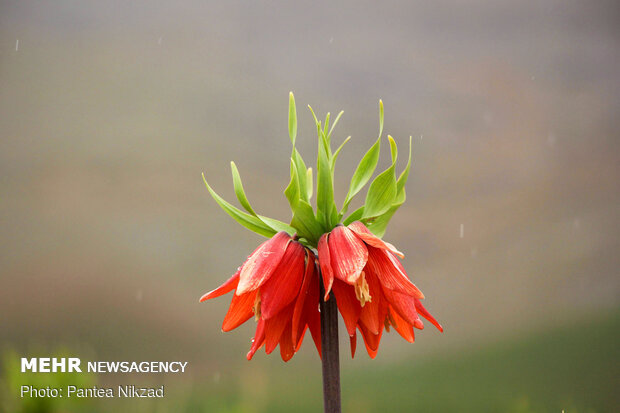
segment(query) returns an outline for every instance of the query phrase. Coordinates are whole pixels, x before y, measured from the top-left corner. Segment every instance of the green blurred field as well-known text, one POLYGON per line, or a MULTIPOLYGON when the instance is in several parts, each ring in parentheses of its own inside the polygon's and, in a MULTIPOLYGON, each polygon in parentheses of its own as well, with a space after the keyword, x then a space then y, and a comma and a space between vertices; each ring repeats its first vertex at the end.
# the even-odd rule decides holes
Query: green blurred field
MULTIPOLYGON (((348 412, 528 412, 615 412, 620 404, 620 396, 617 391, 620 377, 619 351, 620 311, 598 319, 558 328, 510 341, 503 340, 462 354, 413 358, 409 356, 399 361, 385 364, 367 361, 365 354, 359 354, 353 363, 343 360, 343 411, 348 412)), ((268 359, 270 376, 259 373, 250 363, 249 369, 228 370, 228 380, 194 382, 190 390, 176 385, 170 385, 163 401, 137 400, 109 400, 102 402, 72 404, 71 411, 237 412, 318 412, 322 407, 320 364, 283 364, 275 354, 268 359)), ((24 412, 68 411, 48 405, 24 412)), ((384 345, 381 351, 390 352, 390 347, 384 345)), ((342 358, 348 357, 347 349, 343 349, 342 358)))

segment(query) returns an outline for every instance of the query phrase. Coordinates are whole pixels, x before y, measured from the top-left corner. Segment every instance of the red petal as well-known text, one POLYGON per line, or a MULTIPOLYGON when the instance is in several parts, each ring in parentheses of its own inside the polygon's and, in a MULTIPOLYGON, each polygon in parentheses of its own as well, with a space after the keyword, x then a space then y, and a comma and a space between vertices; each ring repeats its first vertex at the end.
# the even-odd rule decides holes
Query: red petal
POLYGON ((261 314, 264 319, 269 319, 278 313, 285 307, 295 300, 299 293, 303 281, 304 271, 304 263, 306 258, 305 249, 299 242, 290 242, 280 263, 269 280, 260 288, 261 300, 261 314))
POLYGON ((293 305, 290 305, 273 317, 265 320, 265 337, 266 353, 269 354, 276 348, 287 325, 291 323, 293 307, 293 305))
POLYGON ((242 267, 240 275, 240 279, 236 294, 240 295, 258 288, 267 281, 275 270, 283 256, 287 246, 291 238, 286 232, 279 232, 260 246, 249 257, 242 267))
POLYGON ((292 340, 292 336, 291 323, 288 323, 281 337, 280 342, 280 351, 282 359, 285 362, 289 361, 293 356, 295 354, 295 350, 294 345, 292 340))
POLYGON ((327 301, 329 293, 331 290, 334 278, 334 275, 332 270, 331 263, 328 241, 329 234, 327 233, 322 235, 320 239, 317 247, 319 259, 319 262, 323 279, 325 294, 324 300, 327 301))
POLYGON ((368 252, 365 244, 350 230, 346 227, 342 226, 338 226, 332 230, 329 236, 328 242, 330 254, 331 267, 335 277, 352 285, 356 282, 368 260, 368 252))
POLYGON ((310 330, 312 337, 320 357, 321 355, 321 330, 320 321, 319 304, 320 296, 318 275, 315 270, 313 279, 310 283, 307 296, 304 305, 302 320, 305 320, 310 330))
POLYGON ((422 304, 419 299, 415 299, 415 307, 418 312, 425 318, 429 321, 441 332, 443 332, 443 327, 437 321, 425 308, 422 304))
POLYGON ((256 332, 252 341, 252 345, 250 350, 245 357, 249 360, 251 360, 256 351, 264 344, 265 339, 264 320, 260 319, 257 324, 256 332))
POLYGON ((301 330, 305 328, 305 323, 301 323, 303 308, 304 310, 304 303, 308 294, 308 289, 311 281, 315 279, 314 273, 315 269, 315 263, 314 254, 308 250, 305 251, 307 257, 306 266, 303 282, 295 303, 292 321, 292 338, 293 342, 297 343, 297 339, 301 330))
POLYGON ((409 342, 413 343, 415 341, 415 337, 413 327, 394 310, 391 307, 389 311, 390 322, 393 327, 403 338, 409 342))
POLYGON ((353 334, 355 335, 348 337, 350 338, 350 342, 351 354, 353 360, 356 350, 356 345, 357 339, 356 341, 357 333, 353 334))
POLYGON ((205 294, 201 297, 200 302, 210 299, 218 297, 227 293, 238 287, 237 286, 239 281, 240 268, 232 277, 217 288, 205 294))
POLYGON ((361 309, 360 315, 360 319, 373 334, 378 334, 379 330, 383 324, 385 317, 385 310, 387 309, 387 305, 385 305, 381 286, 376 276, 370 271, 365 272, 365 277, 369 287, 369 292, 371 297, 371 301, 366 303, 361 309))
POLYGON ((409 295, 413 297, 420 298, 424 297, 420 290, 409 280, 400 262, 390 253, 382 249, 378 249, 373 247, 368 247, 369 258, 368 259, 368 266, 378 277, 383 287, 409 295))
POLYGON ((242 295, 233 295, 233 297, 228 311, 223 321, 222 331, 229 331, 237 327, 242 324, 254 315, 253 308, 256 299, 257 291, 253 291, 242 295))
MULTIPOLYGON (((298 334, 298 338, 297 342, 295 346, 295 352, 297 352, 301 346, 304 337, 306 332, 308 329, 308 325, 306 324, 300 334, 298 334)), ((294 341, 293 341, 294 343, 296 342, 294 341)))
POLYGON ((315 313, 311 313, 308 319, 308 325, 311 335, 320 358, 322 357, 321 342, 320 316, 318 309, 315 313))
POLYGON ((416 311, 415 302, 413 297, 394 291, 384 288, 383 291, 386 299, 391 305, 393 310, 409 324, 420 328, 421 321, 416 311))
POLYGON ((359 328, 362 334, 369 356, 373 359, 375 358, 378 352, 378 349, 383 330, 382 328, 378 334, 373 334, 365 328, 363 324, 359 324, 359 328))
POLYGON ((360 302, 356 298, 354 287, 351 286, 335 278, 333 286, 333 290, 337 303, 338 308, 343 318, 345 325, 350 336, 354 335, 361 310, 360 302))
POLYGON ((374 235, 364 224, 359 221, 356 221, 348 225, 349 230, 350 229, 360 238, 367 244, 373 247, 378 248, 384 249, 390 251, 401 258, 404 258, 404 254, 396 249, 393 245, 382 240, 374 235))

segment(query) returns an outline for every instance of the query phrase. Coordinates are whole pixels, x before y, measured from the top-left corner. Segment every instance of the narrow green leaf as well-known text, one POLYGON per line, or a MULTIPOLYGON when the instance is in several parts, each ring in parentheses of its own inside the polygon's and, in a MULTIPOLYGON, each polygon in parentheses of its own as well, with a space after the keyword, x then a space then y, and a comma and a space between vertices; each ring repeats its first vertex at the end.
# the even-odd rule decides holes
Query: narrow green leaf
POLYGON ((286 231, 289 235, 293 235, 296 233, 296 229, 289 225, 285 223, 278 220, 267 217, 260 215, 256 216, 267 225, 273 229, 277 232, 286 231))
POLYGON ((387 226, 392 217, 395 213, 404 203, 406 199, 406 194, 405 185, 410 171, 412 150, 412 137, 410 137, 408 162, 406 167, 400 175, 397 181, 397 193, 394 202, 388 211, 375 218, 371 219, 368 223, 368 227, 376 236, 381 237, 383 236, 387 228, 387 226))
POLYGON ((317 218, 322 223, 326 230, 331 229, 332 222, 330 222, 333 215, 333 210, 335 210, 333 190, 333 186, 330 161, 329 162, 324 140, 320 139, 319 144, 317 166, 317 218))
POLYGON ((393 138, 392 136, 388 135, 388 138, 390 145, 391 156, 392 164, 395 164, 397 159, 397 154, 398 152, 396 143, 393 138))
POLYGON ((365 208, 363 218, 369 218, 378 216, 387 211, 391 206, 396 195, 396 180, 394 172, 394 164, 376 177, 371 184, 368 190, 365 203, 365 208))
POLYGON ((245 194, 240 175, 236 166, 234 162, 231 161, 231 168, 232 172, 234 189, 236 196, 240 203, 251 215, 256 216, 256 214, 252 208, 245 194))
POLYGON ((383 214, 378 217, 368 220, 366 224, 369 230, 375 235, 380 238, 382 238, 386 232, 387 226, 390 220, 400 205, 393 205, 383 214))
POLYGON ((202 176, 206 186, 209 192, 213 198, 223 210, 240 224, 250 230, 266 237, 270 238, 277 232, 267 225, 258 218, 242 211, 232 205, 219 196, 209 185, 203 173, 202 176))
POLYGON ((307 169, 306 174, 306 182, 307 198, 308 202, 312 197, 313 193, 313 172, 311 167, 307 169))
POLYGON ((405 200, 405 185, 407 181, 411 165, 412 151, 412 138, 410 135, 408 161, 406 167, 400 175, 397 181, 397 192, 396 203, 402 204, 405 200))
POLYGON ((345 199, 341 214, 346 213, 349 204, 352 199, 364 186, 370 179, 376 167, 379 158, 380 150, 380 137, 377 140, 366 153, 358 165, 354 173, 350 183, 349 190, 345 199))
POLYGON ((361 219, 363 215, 364 209, 364 205, 353 212, 345 219, 343 223, 344 225, 348 225, 353 222, 361 219))
POLYGON ((289 98, 289 111, 288 122, 289 136, 293 146, 295 146, 296 137, 297 133, 297 119, 295 102, 293 93, 290 91, 289 98))
POLYGON ((328 132, 330 117, 330 112, 328 112, 324 123, 323 135, 326 136, 326 139, 329 144, 330 141, 330 135, 329 137, 328 132))
POLYGON ((307 195, 308 191, 308 185, 306 175, 306 165, 297 149, 293 150, 292 158, 295 164, 299 185, 300 194, 300 198, 309 201, 309 199, 307 195))
POLYGON ((348 136, 337 149, 334 153, 332 157, 332 170, 334 166, 338 156, 340 152, 344 146, 351 138, 351 136, 348 136))
POLYGON ((319 238, 323 232, 323 228, 316 218, 313 210, 310 204, 302 200, 300 200, 295 208, 293 217, 290 225, 295 229, 297 234, 301 237, 306 239, 312 243, 316 247, 319 238))
POLYGON ((317 135, 321 136, 322 132, 321 125, 321 123, 317 118, 311 106, 309 104, 308 106, 309 110, 310 110, 315 122, 317 129, 317 135))
POLYGON ((331 137, 332 134, 334 129, 338 122, 341 116, 343 115, 344 111, 341 111, 337 116, 334 121, 329 131, 328 136, 329 137, 331 137))
POLYGON ((288 185, 284 192, 285 195, 288 200, 292 210, 294 210, 296 206, 300 199, 300 188, 296 166, 294 161, 291 157, 290 168, 290 180, 288 185))

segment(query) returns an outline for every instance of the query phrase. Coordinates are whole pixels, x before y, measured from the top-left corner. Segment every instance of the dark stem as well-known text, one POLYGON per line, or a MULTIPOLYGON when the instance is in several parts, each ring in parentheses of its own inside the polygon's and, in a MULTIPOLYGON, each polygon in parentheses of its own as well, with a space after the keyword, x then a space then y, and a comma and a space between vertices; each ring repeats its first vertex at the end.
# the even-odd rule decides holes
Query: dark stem
POLYGON ((340 371, 339 364, 338 320, 336 300, 332 293, 327 301, 322 300, 325 294, 323 284, 319 280, 320 288, 320 307, 321 329, 322 362, 323 385, 324 401, 324 413, 341 413, 340 371))

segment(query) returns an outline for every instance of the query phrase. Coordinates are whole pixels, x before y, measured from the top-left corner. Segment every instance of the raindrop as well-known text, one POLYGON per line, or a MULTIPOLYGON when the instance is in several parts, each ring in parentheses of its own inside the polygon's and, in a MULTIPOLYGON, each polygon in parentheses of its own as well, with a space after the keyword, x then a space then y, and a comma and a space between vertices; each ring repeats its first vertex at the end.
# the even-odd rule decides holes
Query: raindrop
POLYGON ((140 289, 141 290, 137 290, 136 295, 136 301, 141 302, 143 298, 143 291, 140 289))
POLYGON ((215 372, 213 375, 213 380, 216 384, 217 383, 220 381, 220 374, 219 372, 215 372))
POLYGON ((18 51, 19 49, 19 39, 16 39, 15 51, 18 51))
POLYGON ((460 238, 464 238, 464 224, 460 224, 460 238))

